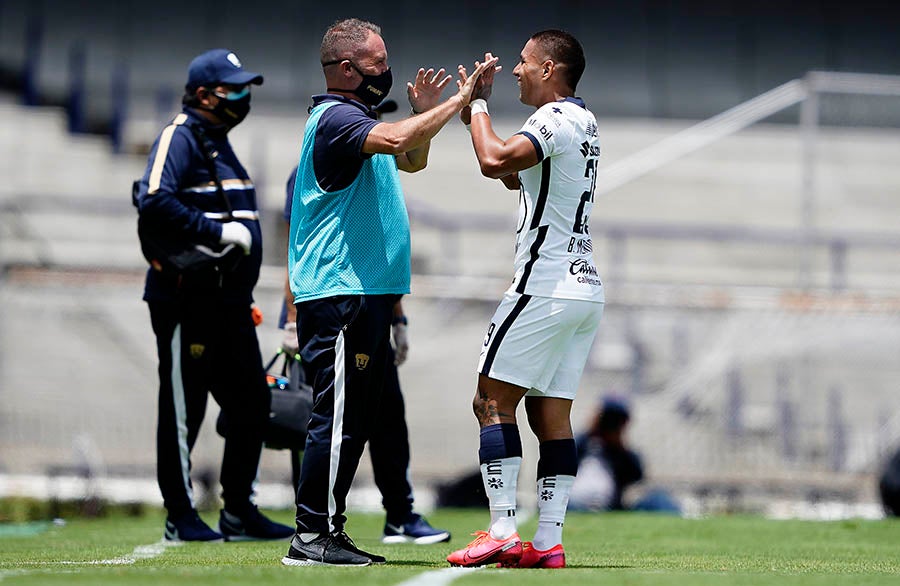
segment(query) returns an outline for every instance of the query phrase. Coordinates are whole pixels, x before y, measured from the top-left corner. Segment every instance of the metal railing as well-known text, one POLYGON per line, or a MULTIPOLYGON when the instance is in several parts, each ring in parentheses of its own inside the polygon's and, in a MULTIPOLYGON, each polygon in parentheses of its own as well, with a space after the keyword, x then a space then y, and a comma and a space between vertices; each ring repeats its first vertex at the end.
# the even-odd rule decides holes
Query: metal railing
MULTIPOLYGON (((798 287, 809 290, 813 285, 811 274, 812 256, 817 248, 827 248, 830 261, 828 285, 832 290, 841 291, 847 287, 847 258, 849 249, 860 248, 900 249, 900 233, 842 232, 818 230, 815 225, 816 207, 816 145, 820 114, 819 95, 829 93, 886 96, 900 96, 900 76, 811 71, 801 79, 792 80, 707 120, 700 122, 597 171, 596 196, 607 194, 676 160, 725 138, 796 104, 801 104, 799 126, 802 145, 802 165, 801 213, 797 228, 787 229, 680 223, 676 225, 630 222, 605 223, 597 221, 590 223, 593 238, 606 237, 610 242, 610 278, 625 279, 627 263, 625 253, 629 239, 675 240, 726 243, 730 242, 797 246, 803 251, 798 269, 798 287)), ((489 231, 508 228, 512 225, 511 219, 495 215, 479 214, 443 213, 421 202, 409 203, 410 220, 435 229, 441 233, 445 256, 451 266, 459 266, 459 238, 463 231, 489 231)))
MULTIPOLYGON (((836 292, 847 290, 849 279, 848 254, 853 249, 869 249, 900 250, 900 234, 851 231, 799 231, 795 229, 752 227, 739 225, 633 222, 614 222, 592 221, 590 228, 593 240, 604 238, 609 242, 606 280, 614 281, 621 287, 628 279, 627 242, 635 240, 655 240, 688 242, 737 243, 778 246, 794 246, 808 249, 823 248, 827 250, 829 266, 827 287, 836 292)), ((461 233, 468 231, 495 232, 502 229, 512 230, 514 226, 510 216, 495 214, 444 214, 428 204, 417 201, 408 205, 411 222, 436 230, 441 234, 442 252, 448 260, 444 266, 458 266, 458 261, 451 260, 459 256, 461 233)))

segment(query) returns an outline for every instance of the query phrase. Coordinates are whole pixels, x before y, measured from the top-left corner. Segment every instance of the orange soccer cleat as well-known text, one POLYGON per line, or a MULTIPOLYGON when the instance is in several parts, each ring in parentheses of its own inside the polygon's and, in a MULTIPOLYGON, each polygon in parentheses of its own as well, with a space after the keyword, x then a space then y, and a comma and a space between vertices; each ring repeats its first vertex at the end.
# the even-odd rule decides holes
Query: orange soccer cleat
POLYGON ((501 562, 498 567, 513 568, 538 568, 557 569, 566 567, 565 554, 562 544, 559 544, 547 550, 537 550, 530 541, 522 543, 522 556, 517 560, 513 561, 501 562))
POLYGON ((497 563, 514 562, 522 555, 522 542, 517 532, 502 540, 495 539, 486 531, 476 531, 476 538, 464 548, 456 551, 447 556, 447 560, 452 566, 473 567, 497 563))

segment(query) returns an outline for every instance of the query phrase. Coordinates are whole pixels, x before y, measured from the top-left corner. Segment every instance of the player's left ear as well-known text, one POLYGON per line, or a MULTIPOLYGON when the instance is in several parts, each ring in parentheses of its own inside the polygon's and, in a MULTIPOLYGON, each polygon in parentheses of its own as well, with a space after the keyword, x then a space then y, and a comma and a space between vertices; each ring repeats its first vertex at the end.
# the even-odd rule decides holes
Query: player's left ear
POLYGON ((542 65, 542 79, 548 79, 552 74, 555 68, 555 64, 552 60, 548 59, 542 65))

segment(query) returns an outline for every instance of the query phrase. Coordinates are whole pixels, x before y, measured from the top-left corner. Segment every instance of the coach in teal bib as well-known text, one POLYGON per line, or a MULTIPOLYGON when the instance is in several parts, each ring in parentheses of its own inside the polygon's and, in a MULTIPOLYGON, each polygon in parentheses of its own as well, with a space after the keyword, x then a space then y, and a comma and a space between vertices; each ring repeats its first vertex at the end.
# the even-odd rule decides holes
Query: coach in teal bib
POLYGON ((295 188, 291 220, 289 258, 291 289, 296 302, 338 295, 376 294, 404 294, 409 292, 410 274, 410 242, 408 216, 400 185, 395 156, 385 154, 361 155, 359 171, 348 185, 343 186, 340 179, 346 179, 347 165, 340 165, 340 169, 324 169, 327 159, 317 160, 316 153, 333 147, 335 140, 329 139, 328 127, 346 128, 345 124, 334 124, 341 119, 364 119, 361 124, 355 121, 350 125, 358 132, 370 129, 377 121, 369 117, 366 111, 334 96, 316 96, 316 102, 306 126, 295 188), (320 120, 330 111, 330 126, 320 129, 320 120))
POLYGON ((386 48, 378 26, 355 18, 335 22, 325 33, 319 54, 328 92, 314 97, 303 139, 291 205, 288 272, 297 315, 297 340, 305 376, 313 388, 313 401, 296 500, 297 531, 282 562, 286 565, 366 565, 385 562, 382 556, 358 549, 344 532, 346 499, 362 454, 374 427, 383 424, 377 416, 389 363, 393 307, 410 286, 410 229, 397 171, 418 172, 426 167, 431 138, 469 102, 479 74, 495 63, 486 64, 458 85, 458 93, 442 103, 439 96, 451 80, 443 70, 421 69, 405 91, 415 115, 397 122, 378 121, 375 107, 388 96, 392 80, 386 48))

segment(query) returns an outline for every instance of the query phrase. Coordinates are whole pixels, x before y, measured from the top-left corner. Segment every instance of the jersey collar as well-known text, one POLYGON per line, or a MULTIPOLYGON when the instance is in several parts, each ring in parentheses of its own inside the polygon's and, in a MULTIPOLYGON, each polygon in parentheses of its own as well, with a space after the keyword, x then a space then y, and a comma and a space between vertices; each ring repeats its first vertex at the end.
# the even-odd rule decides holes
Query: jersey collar
POLYGON ((569 96, 565 98, 557 101, 562 102, 569 102, 574 104, 586 110, 586 105, 582 98, 569 96))
POLYGON ((331 101, 336 101, 352 105, 360 109, 373 119, 378 117, 373 110, 367 105, 355 100, 336 94, 321 94, 312 96, 313 103, 309 110, 324 102, 331 101))

